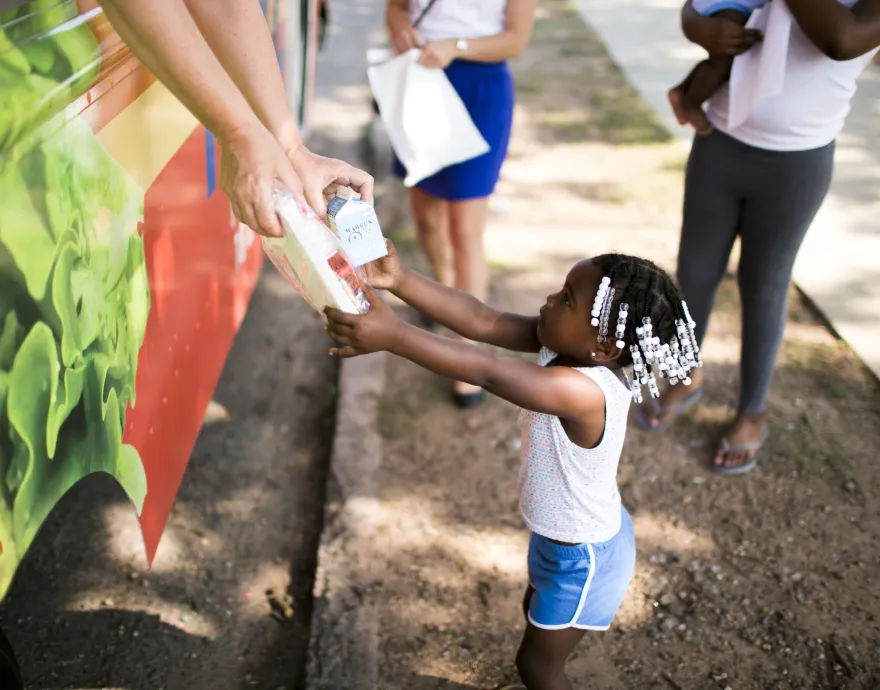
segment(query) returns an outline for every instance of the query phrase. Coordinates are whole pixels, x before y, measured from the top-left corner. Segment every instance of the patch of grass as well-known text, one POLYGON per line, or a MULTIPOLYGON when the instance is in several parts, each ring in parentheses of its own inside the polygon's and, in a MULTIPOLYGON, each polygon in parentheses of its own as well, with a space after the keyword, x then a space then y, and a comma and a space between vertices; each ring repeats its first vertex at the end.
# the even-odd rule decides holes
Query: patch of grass
POLYGON ((671 136, 659 119, 641 98, 610 58, 601 39, 583 20, 570 0, 549 0, 542 3, 542 12, 536 22, 528 54, 514 69, 520 101, 527 109, 534 110, 534 116, 554 142, 604 141, 615 144, 644 144, 670 141, 671 136))
POLYGON ((801 423, 793 432, 797 448, 791 453, 797 463, 802 474, 809 474, 816 465, 824 466, 840 479, 848 479, 852 466, 852 460, 845 451, 837 436, 829 429, 819 425, 804 416, 801 423))
POLYGON ((598 111, 596 122, 604 140, 616 144, 643 144, 666 143, 673 138, 650 107, 635 91, 631 86, 627 86, 617 91, 604 91, 593 94, 593 105, 598 111))
POLYGON ((397 248, 402 251, 413 251, 419 248, 418 240, 415 231, 409 227, 392 227, 387 229, 383 228, 383 234, 394 243, 397 248))
POLYGON ((487 257, 486 264, 490 271, 497 271, 504 272, 509 270, 514 267, 509 263, 499 259, 490 257, 487 257))

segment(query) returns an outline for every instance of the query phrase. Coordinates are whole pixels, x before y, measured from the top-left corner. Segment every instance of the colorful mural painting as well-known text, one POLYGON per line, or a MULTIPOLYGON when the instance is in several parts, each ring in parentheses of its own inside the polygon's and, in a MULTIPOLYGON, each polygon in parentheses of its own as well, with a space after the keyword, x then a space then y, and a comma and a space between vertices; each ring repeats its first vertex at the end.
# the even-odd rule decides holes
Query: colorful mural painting
MULTIPOLYGON (((153 558, 231 343, 244 317, 264 258, 250 231, 233 219, 227 199, 216 190, 218 157, 214 139, 132 55, 113 31, 95 0, 34 0, 0 14, 0 600, 5 596, 18 565, 48 514, 65 492, 90 472, 107 472, 115 477, 139 513, 148 560, 153 558)), ((282 57, 287 15, 270 4, 269 19, 282 57)))

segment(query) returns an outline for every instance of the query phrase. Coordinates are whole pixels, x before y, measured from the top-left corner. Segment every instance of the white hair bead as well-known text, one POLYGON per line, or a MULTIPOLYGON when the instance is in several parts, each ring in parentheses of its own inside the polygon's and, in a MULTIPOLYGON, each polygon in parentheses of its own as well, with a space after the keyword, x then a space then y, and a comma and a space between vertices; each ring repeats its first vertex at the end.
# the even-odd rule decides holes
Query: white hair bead
POLYGON ((591 319, 591 322, 590 322, 593 327, 598 327, 599 323, 599 322, 598 318, 595 318, 595 317, 591 319))
POLYGON ((616 347, 621 349, 625 347, 625 343, 623 340, 619 340, 619 338, 616 342, 616 347))

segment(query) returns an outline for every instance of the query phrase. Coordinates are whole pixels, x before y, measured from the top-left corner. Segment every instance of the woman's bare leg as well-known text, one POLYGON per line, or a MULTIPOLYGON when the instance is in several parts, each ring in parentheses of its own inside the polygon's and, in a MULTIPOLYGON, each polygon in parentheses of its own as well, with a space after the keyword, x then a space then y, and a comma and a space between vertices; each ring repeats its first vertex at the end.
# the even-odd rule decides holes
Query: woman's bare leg
POLYGON ((433 276, 437 281, 447 285, 453 285, 453 278, 449 229, 449 203, 417 188, 412 188, 410 192, 412 208, 419 242, 425 253, 431 267, 433 276))
MULTIPOLYGON (((454 286, 473 295, 482 301, 486 299, 488 288, 488 277, 484 249, 484 235, 488 212, 488 197, 449 203, 449 233, 451 242, 454 279, 454 286)), ((480 388, 461 382, 455 382, 454 391, 460 395, 472 395, 478 393, 480 388)))

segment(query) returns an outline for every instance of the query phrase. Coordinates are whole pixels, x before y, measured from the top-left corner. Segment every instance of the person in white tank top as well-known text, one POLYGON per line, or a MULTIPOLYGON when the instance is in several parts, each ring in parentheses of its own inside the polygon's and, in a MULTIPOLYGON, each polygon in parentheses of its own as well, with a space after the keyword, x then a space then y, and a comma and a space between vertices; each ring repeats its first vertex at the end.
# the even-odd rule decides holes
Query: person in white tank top
POLYGON ((476 385, 522 408, 520 424, 524 438, 520 476, 521 513, 531 533, 528 561, 529 582, 523 604, 527 627, 515 663, 528 690, 570 686, 564 675, 565 662, 586 631, 607 630, 623 600, 636 563, 632 521, 621 503, 617 475, 631 401, 641 402, 643 385, 653 397, 658 395, 658 378, 683 386, 691 385, 690 373, 701 365, 693 321, 671 278, 650 261, 612 253, 579 262, 571 269, 558 292, 550 295, 538 315, 528 316, 496 311, 469 294, 438 283, 401 267, 391 242, 388 256, 364 268, 372 287, 386 289, 416 309, 465 338, 514 351, 541 353, 535 365, 518 358, 500 358, 465 342, 439 336, 401 321, 370 287, 367 292, 372 306, 366 315, 350 315, 328 308, 328 332, 338 345, 330 353, 344 358, 385 349, 441 375, 476 385))
MULTIPOLYGON (((713 131, 695 137, 686 171, 684 207, 676 277, 698 323, 697 340, 704 336, 716 291, 737 238, 741 247, 737 278, 742 306, 743 338, 739 403, 731 427, 719 441, 712 460, 713 470, 728 476, 751 471, 770 432, 765 420, 766 405, 786 321, 790 280, 799 248, 829 189, 833 173, 835 141, 844 126, 859 77, 880 47, 880 0, 772 0, 765 10, 785 19, 790 30, 764 37, 764 52, 772 40, 788 43, 771 46, 785 57, 780 91, 752 103, 743 121, 729 122, 729 85, 725 84, 710 98, 706 114, 713 131)), ((745 28, 723 18, 702 16, 694 9, 701 0, 687 0, 681 15, 685 36, 711 53, 738 54, 749 43, 745 28)), ((697 391, 689 394, 674 388, 665 391, 652 414, 636 416, 642 426, 657 432, 667 428, 700 399, 704 379, 699 372, 693 377, 697 391)), ((759 70, 779 69, 778 61, 761 61, 759 70)))

